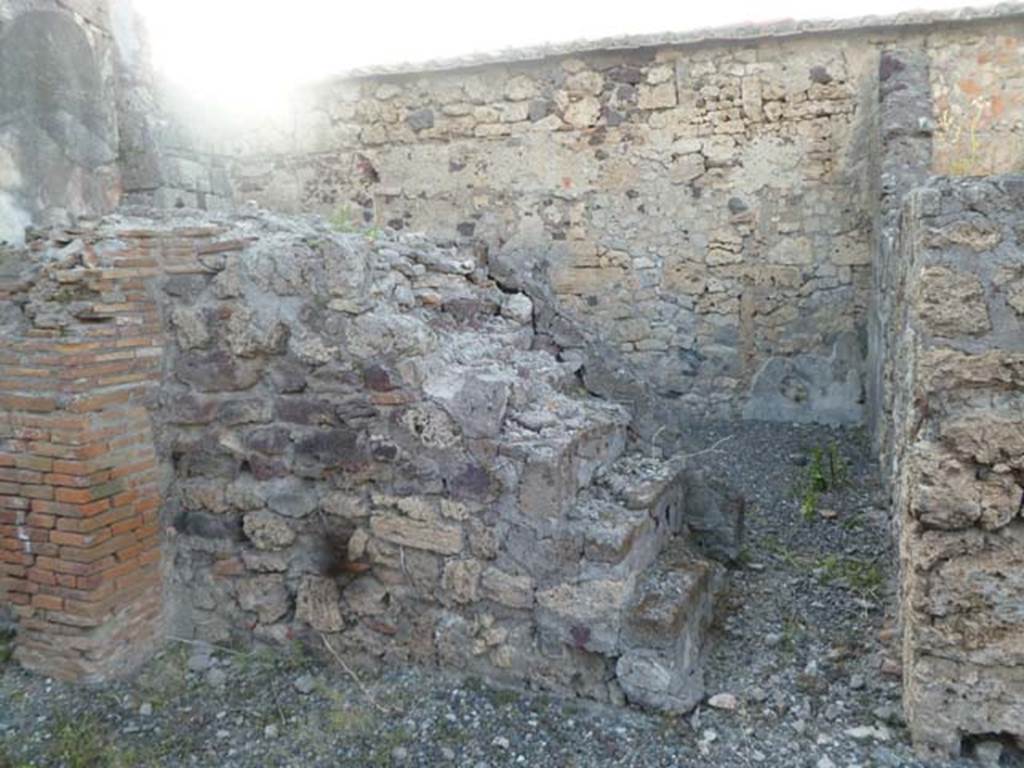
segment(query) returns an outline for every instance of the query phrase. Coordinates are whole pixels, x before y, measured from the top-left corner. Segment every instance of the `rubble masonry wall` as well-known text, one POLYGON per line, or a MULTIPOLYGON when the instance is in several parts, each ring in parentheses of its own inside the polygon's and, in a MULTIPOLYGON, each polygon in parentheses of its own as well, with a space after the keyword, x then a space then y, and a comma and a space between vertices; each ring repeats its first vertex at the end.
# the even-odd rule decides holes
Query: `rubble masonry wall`
POLYGON ((1024 737, 1024 626, 1019 609, 1024 587, 1024 422, 1024 265, 1019 254, 1024 235, 1019 214, 1024 197, 1024 178, 999 176, 982 179, 936 178, 911 193, 903 206, 897 275, 893 283, 902 324, 891 358, 896 393, 893 420, 896 448, 890 459, 899 536, 905 709, 917 745, 940 755, 958 754, 962 740, 978 735, 1024 737))
POLYGON ((1024 36, 1021 20, 1010 17, 997 22, 964 23, 590 52, 460 68, 375 74, 327 83, 304 95, 281 134, 255 139, 228 163, 237 201, 254 200, 277 210, 317 211, 350 227, 377 226, 419 231, 484 249, 495 260, 544 271, 559 301, 621 351, 674 409, 689 415, 857 423, 873 408, 867 356, 878 189, 878 74, 882 51, 897 47, 914 51, 926 62, 924 78, 912 85, 931 106, 924 118, 936 145, 934 171, 963 174, 1020 168, 1024 87, 1015 75, 1024 36))

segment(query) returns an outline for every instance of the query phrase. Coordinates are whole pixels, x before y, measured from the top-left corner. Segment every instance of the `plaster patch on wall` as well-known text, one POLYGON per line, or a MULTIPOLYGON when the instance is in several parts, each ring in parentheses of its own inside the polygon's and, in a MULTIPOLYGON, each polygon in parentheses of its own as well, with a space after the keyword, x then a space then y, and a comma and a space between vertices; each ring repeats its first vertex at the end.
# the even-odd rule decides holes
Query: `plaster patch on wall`
POLYGON ((774 421, 837 423, 856 422, 863 418, 862 356, 855 333, 845 333, 837 340, 830 356, 803 354, 788 358, 774 358, 767 361, 756 376, 751 387, 750 398, 744 408, 743 417, 747 419, 774 421))
POLYGON ((29 212, 20 207, 15 200, 14 191, 20 189, 22 182, 21 175, 11 153, 4 149, 5 134, 0 134, 0 242, 6 242, 16 245, 22 245, 24 238, 24 229, 32 222, 29 212))
POLYGON ((7 191, 0 191, 0 242, 6 242, 18 246, 23 245, 25 228, 31 223, 31 218, 28 212, 17 206, 12 196, 7 191))

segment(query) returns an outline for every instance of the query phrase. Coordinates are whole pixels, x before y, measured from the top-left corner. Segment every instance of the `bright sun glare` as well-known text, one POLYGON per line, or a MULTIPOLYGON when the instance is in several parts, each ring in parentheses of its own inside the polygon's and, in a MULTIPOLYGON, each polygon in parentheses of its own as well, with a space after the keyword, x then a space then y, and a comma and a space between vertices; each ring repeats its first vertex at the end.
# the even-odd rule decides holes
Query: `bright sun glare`
POLYGON ((964 0, 867 0, 826 3, 815 0, 771 0, 756 5, 748 0, 721 0, 702 4, 656 0, 636 0, 627 6, 591 0, 520 0, 510 3, 482 3, 477 0, 382 0, 376 3, 346 3, 335 0, 291 0, 285 4, 258 0, 133 0, 147 24, 156 69, 196 97, 236 109, 265 107, 280 101, 292 86, 363 66, 414 62, 544 43, 689 29, 788 18, 837 18, 911 10, 952 8, 970 4, 964 0))

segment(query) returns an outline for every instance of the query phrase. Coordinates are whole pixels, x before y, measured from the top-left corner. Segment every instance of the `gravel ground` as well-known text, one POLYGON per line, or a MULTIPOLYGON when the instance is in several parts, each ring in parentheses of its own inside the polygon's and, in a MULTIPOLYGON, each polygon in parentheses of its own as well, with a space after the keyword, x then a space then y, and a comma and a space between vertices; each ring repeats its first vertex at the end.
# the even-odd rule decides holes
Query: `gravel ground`
MULTIPOLYGON (((921 766, 912 757, 900 716, 898 664, 892 653, 893 554, 883 496, 862 432, 812 427, 721 424, 691 429, 682 449, 690 453, 715 448, 693 459, 741 491, 748 500, 747 545, 724 601, 706 676, 709 701, 685 719, 484 687, 478 680, 457 679, 434 671, 406 668, 365 675, 360 687, 337 665, 296 649, 248 654, 173 643, 133 680, 85 689, 31 676, 7 664, 0 648, 0 768, 27 766, 466 766, 476 768, 503 766, 630 766, 792 767, 921 766), (830 482, 829 455, 840 487, 814 497, 804 491, 817 466, 830 482)), ((1004 755, 1003 765, 1021 765, 1014 756, 1004 755)))

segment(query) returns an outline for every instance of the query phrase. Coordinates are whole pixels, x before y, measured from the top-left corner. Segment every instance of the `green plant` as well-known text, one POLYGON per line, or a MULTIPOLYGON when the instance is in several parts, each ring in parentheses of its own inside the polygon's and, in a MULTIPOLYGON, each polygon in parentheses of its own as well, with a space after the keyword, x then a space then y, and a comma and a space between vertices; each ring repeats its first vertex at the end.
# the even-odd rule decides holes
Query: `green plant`
POLYGON ((820 498, 820 493, 812 486, 808 485, 804 489, 800 504, 800 510, 803 517, 806 521, 810 521, 814 519, 816 515, 820 498))
POLYGON ((372 242, 378 240, 382 231, 379 226, 373 225, 366 226, 360 223, 358 219, 353 213, 351 207, 347 204, 337 208, 330 220, 330 224, 335 231, 347 234, 361 234, 372 242))
POLYGON ((356 229, 351 210, 350 205, 344 205, 336 209, 330 220, 331 225, 336 231, 344 233, 354 233, 356 229))
POLYGON ((805 477, 798 487, 801 515, 810 522, 816 516, 821 495, 841 487, 846 484, 848 477, 848 467, 836 442, 832 441, 826 448, 814 447, 810 452, 805 477))
POLYGON ((856 530, 863 527, 865 523, 864 517, 861 513, 857 513, 846 518, 840 523, 844 530, 851 531, 856 530))
POLYGON ((316 685, 317 691, 329 703, 324 712, 324 726, 331 731, 350 737, 369 733, 376 723, 376 719, 371 711, 363 707, 352 703, 350 695, 346 692, 333 687, 322 680, 317 680, 316 685))
POLYGON ((316 660, 310 653, 305 643, 299 639, 294 639, 284 651, 276 656, 276 665, 278 669, 291 673, 297 673, 314 668, 316 660))
POLYGON ((517 703, 522 700, 522 696, 519 692, 509 689, 488 688, 487 693, 488 697, 494 706, 499 707, 509 706, 517 703))
POLYGON ((370 765, 385 768, 394 764, 393 753, 395 748, 403 746, 411 741, 412 737, 408 730, 402 725, 378 734, 378 739, 369 757, 370 765))
POLYGON ((744 545, 741 548, 738 554, 737 559, 738 564, 745 567, 749 565, 754 561, 754 557, 749 547, 744 545))
POLYGON ((828 555, 819 561, 817 569, 820 573, 819 580, 825 584, 840 583, 853 592, 864 598, 874 598, 878 596, 884 582, 883 573, 874 561, 834 555, 828 555))
POLYGON ((21 761, 16 761, 0 744, 0 768, 35 768, 33 763, 21 761))
POLYGON ((167 708, 171 703, 187 694, 189 687, 186 669, 188 650, 184 645, 171 647, 143 669, 134 682, 134 687, 140 699, 149 702, 157 709, 167 708))
POLYGON ((61 717, 54 728, 53 737, 49 752, 53 762, 72 768, 105 768, 112 764, 106 741, 106 734, 101 724, 94 717, 88 716, 70 717, 61 717))
POLYGON ((784 565, 793 570, 803 570, 805 563, 805 558, 802 558, 789 548, 777 538, 768 535, 764 540, 764 547, 767 552, 780 560, 784 565))
POLYGON ((795 653, 799 642, 806 632, 806 628, 803 622, 799 618, 792 614, 787 614, 784 618, 779 646, 782 651, 787 654, 791 654, 795 653))

